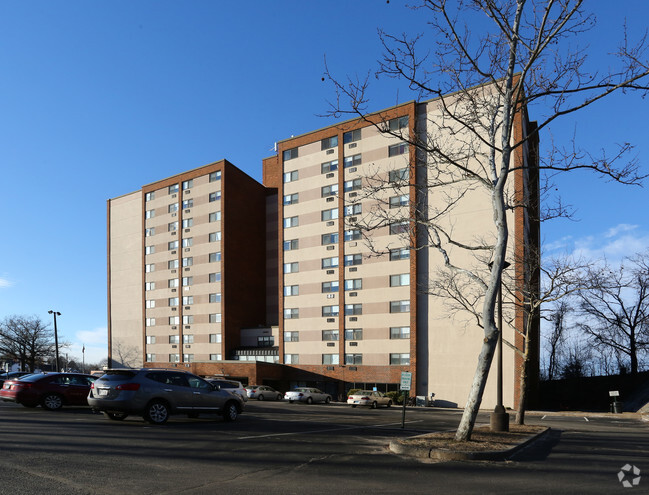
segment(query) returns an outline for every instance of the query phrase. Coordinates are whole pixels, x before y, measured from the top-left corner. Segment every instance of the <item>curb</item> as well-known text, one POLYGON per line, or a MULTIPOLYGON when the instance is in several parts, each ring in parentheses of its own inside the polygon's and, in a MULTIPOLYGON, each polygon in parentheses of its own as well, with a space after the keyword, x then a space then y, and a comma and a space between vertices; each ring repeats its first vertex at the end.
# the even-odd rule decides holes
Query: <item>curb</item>
POLYGON ((506 460, 518 451, 535 441, 544 437, 550 432, 551 428, 547 429, 534 435, 517 445, 509 449, 497 451, 473 451, 463 452, 446 449, 440 449, 412 446, 408 445, 408 439, 396 439, 391 441, 389 447, 392 452, 396 454, 419 458, 427 458, 442 461, 483 460, 506 460))

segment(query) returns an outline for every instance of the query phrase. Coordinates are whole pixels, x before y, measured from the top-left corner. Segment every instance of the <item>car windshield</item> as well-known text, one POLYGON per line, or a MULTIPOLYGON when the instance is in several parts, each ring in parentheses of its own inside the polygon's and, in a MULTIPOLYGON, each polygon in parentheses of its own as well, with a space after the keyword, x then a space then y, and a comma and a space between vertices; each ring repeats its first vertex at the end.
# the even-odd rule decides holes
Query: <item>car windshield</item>
POLYGON ((99 378, 102 380, 105 381, 121 381, 133 378, 136 375, 136 371, 126 370, 112 370, 107 372, 99 378))
POLYGON ((33 382, 41 379, 48 375, 42 374, 31 374, 29 375, 25 375, 15 379, 18 380, 28 382, 33 382))
POLYGON ((373 393, 373 391, 366 390, 362 390, 355 393, 352 395, 372 395, 373 393))
POLYGON ((310 389, 304 388, 297 388, 293 390, 295 391, 293 392, 302 392, 302 393, 306 392, 310 392, 310 389))

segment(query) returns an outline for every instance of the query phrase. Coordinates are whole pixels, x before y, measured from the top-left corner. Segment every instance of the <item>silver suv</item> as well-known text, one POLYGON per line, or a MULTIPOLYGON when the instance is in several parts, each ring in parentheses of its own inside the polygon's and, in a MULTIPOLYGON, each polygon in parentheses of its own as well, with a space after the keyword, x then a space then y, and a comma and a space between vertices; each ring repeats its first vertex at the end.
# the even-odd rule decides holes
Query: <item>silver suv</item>
POLYGON ((243 410, 244 401, 237 395, 213 385, 198 376, 180 370, 146 369, 119 369, 109 370, 92 384, 88 397, 88 403, 93 410, 102 412, 111 420, 123 420, 129 415, 141 415, 147 421, 153 424, 164 424, 172 414, 186 414, 190 417, 197 417, 201 413, 216 413, 222 415, 225 421, 234 421, 243 410))

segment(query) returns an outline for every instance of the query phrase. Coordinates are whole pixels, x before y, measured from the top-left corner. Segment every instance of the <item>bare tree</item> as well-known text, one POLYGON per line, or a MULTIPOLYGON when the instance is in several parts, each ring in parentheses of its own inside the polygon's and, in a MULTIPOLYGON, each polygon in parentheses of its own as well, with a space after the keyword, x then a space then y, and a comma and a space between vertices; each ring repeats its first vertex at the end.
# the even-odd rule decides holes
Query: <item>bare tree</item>
MULTIPOLYGON (((538 143, 538 134, 559 118, 576 112, 619 90, 648 90, 649 64, 644 56, 645 38, 633 47, 625 36, 611 63, 614 68, 601 72, 588 71, 586 51, 571 48, 569 42, 595 25, 595 18, 583 11, 583 0, 423 0, 419 8, 428 15, 433 37, 427 47, 425 35, 397 36, 379 32, 385 55, 375 76, 396 78, 405 82, 420 100, 435 98, 439 115, 417 123, 414 134, 391 128, 367 114, 369 78, 340 82, 327 71, 336 88, 337 98, 332 104, 332 116, 351 114, 376 126, 381 132, 401 139, 417 149, 417 175, 425 178, 425 188, 436 190, 438 201, 433 204, 419 201, 425 195, 418 191, 402 224, 407 225, 411 246, 432 248, 437 251, 446 271, 470 281, 472 288, 465 297, 482 301, 481 319, 484 331, 477 367, 456 437, 460 442, 470 439, 481 402, 498 337, 494 314, 508 247, 509 233, 506 214, 518 208, 530 208, 529 196, 520 197, 512 193, 511 177, 519 170, 526 174, 535 174, 538 168, 554 173, 588 169, 605 178, 624 184, 639 184, 643 178, 634 160, 623 162, 631 146, 625 143, 611 155, 593 156, 573 146, 555 148, 537 163, 514 158, 538 143), (488 233, 472 239, 458 238, 453 228, 453 216, 465 199, 480 193, 494 216, 488 233), (521 119, 533 103, 539 122, 519 132, 521 119), (481 276, 487 261, 492 262, 488 278, 481 276), (474 262, 466 264, 466 253, 474 254, 474 262)), ((374 219, 366 224, 368 230, 400 221, 392 212, 378 205, 374 219)), ((556 204, 544 210, 547 216, 564 216, 563 206, 556 204)), ((530 210, 529 216, 545 217, 530 210)))
POLYGON ((36 363, 50 356, 54 349, 53 330, 37 316, 19 316, 15 315, 5 318, 0 325, 0 354, 19 361, 22 369, 28 368, 33 371, 36 367, 36 363))
POLYGON ((612 270, 607 267, 596 267, 591 270, 590 276, 594 282, 592 289, 580 291, 579 313, 583 318, 577 327, 589 335, 596 345, 610 348, 628 359, 631 374, 636 376, 639 366, 639 357, 649 349, 649 250, 647 252, 625 260, 619 270, 612 270))
POLYGON ((551 311, 549 318, 551 325, 551 330, 547 338, 548 365, 547 370, 547 379, 552 380, 557 377, 559 369, 559 356, 560 350, 565 340, 566 332, 566 316, 570 310, 567 302, 564 300, 558 303, 551 311))

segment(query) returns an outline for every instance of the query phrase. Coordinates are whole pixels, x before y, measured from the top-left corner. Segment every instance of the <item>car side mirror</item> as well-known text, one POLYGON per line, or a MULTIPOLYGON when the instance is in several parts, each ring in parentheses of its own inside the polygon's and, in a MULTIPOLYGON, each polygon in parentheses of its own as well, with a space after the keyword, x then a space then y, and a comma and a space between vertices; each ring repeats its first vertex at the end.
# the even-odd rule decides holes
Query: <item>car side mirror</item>
POLYGON ((221 390, 221 386, 217 384, 212 384, 212 388, 213 386, 214 390, 219 391, 221 390))

